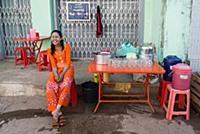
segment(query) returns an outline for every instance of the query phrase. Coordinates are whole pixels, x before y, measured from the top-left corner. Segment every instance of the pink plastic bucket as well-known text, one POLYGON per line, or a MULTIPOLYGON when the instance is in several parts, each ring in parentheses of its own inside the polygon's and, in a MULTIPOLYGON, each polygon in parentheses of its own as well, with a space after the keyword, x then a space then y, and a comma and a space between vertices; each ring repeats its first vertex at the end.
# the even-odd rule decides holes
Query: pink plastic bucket
POLYGON ((186 64, 181 63, 174 65, 172 68, 173 72, 172 81, 172 87, 179 90, 184 90, 189 89, 190 85, 191 75, 192 71, 191 67, 190 67, 186 64))

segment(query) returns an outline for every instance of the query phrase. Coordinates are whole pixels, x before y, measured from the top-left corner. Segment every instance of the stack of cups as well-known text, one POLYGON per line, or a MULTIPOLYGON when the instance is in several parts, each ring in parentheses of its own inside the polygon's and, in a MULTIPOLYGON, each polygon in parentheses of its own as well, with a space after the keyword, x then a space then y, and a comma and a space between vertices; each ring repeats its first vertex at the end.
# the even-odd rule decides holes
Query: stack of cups
POLYGON ((153 47, 142 47, 140 55, 140 58, 144 64, 144 66, 151 66, 153 64, 154 54, 153 47))
POLYGON ((142 47, 141 50, 140 58, 143 59, 149 59, 153 61, 153 47, 142 47))

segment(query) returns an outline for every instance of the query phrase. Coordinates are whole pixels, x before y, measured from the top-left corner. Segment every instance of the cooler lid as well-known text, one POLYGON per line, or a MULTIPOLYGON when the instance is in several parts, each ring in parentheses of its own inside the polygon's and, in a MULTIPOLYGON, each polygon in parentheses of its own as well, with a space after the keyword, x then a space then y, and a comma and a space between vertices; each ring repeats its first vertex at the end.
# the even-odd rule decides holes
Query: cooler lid
POLYGON ((172 67, 173 72, 174 71, 178 71, 185 72, 191 72, 192 70, 192 68, 188 65, 183 63, 179 63, 175 65, 172 67))

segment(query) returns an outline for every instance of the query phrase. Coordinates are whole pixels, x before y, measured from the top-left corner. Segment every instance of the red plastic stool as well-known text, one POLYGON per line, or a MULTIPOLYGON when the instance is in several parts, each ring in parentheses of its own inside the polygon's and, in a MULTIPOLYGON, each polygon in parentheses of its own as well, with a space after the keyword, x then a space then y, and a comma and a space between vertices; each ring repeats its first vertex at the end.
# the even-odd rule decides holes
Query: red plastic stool
POLYGON ((73 107, 77 106, 77 101, 78 103, 77 97, 76 84, 74 79, 73 79, 70 91, 71 97, 70 102, 73 107))
POLYGON ((39 60, 37 64, 38 66, 38 70, 41 71, 43 69, 48 69, 50 72, 52 70, 49 58, 46 49, 45 51, 41 51, 39 54, 39 60))
MULTIPOLYGON (((158 93, 158 97, 157 97, 159 101, 161 106, 163 107, 164 103, 164 99, 167 93, 167 85, 172 83, 169 81, 163 80, 161 77, 160 82, 160 84, 158 93)), ((178 102, 179 100, 178 106, 180 109, 184 109, 185 97, 184 95, 179 95, 178 98, 178 102)))
POLYGON ((166 95, 167 91, 167 85, 172 83, 169 81, 163 80, 161 77, 160 79, 160 84, 158 92, 158 99, 159 101, 161 106, 163 106, 164 100, 164 96, 166 95))
POLYGON ((24 47, 25 55, 26 55, 27 63, 27 65, 29 61, 31 63, 35 62, 34 54, 33 53, 30 47, 24 47))
POLYGON ((15 63, 17 66, 18 62, 22 62, 24 65, 25 67, 27 63, 26 62, 26 57, 25 52, 23 47, 18 47, 14 49, 16 50, 14 52, 15 56, 15 63), (20 53, 20 56, 18 56, 18 53, 20 53))
MULTIPOLYGON (((167 96, 165 97, 164 98, 164 103, 163 108, 165 109, 166 113, 166 119, 171 120, 172 120, 172 116, 175 115, 186 115, 186 120, 189 120, 190 112, 190 89, 184 90, 179 90, 172 88, 171 84, 169 84, 167 85, 167 89, 169 92, 169 98, 167 107, 166 104, 165 106, 167 100, 167 96), (186 110, 184 111, 174 111, 174 106, 176 102, 176 95, 186 95, 187 99, 185 100, 187 101, 186 104, 186 110)), ((168 92, 167 93, 168 95, 168 92)), ((178 102, 179 104, 179 101, 178 102)))
POLYGON ((25 67, 28 63, 28 61, 33 62, 34 62, 34 57, 30 48, 31 47, 19 47, 15 48, 14 55, 15 53, 15 63, 17 66, 18 62, 22 62, 24 65, 25 67), (18 53, 20 53, 20 56, 18 56, 18 53), (28 51, 29 55, 27 53, 28 51))

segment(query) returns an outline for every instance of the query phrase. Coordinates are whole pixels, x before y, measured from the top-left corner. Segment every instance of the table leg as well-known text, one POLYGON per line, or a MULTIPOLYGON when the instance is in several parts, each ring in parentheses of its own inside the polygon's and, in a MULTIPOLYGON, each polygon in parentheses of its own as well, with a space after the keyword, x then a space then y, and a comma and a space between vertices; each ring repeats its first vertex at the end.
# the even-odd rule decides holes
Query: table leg
MULTIPOLYGON (((36 59, 35 60, 37 64, 38 57, 43 43, 43 40, 41 40, 39 47, 35 50, 37 50, 36 59)), ((37 40, 35 43, 35 47, 37 47, 37 40)))
POLYGON ((162 91, 162 79, 160 74, 159 76, 159 80, 160 82, 158 90, 158 94, 157 98, 161 103, 162 91))
POLYGON ((96 111, 97 111, 99 106, 101 102, 101 96, 103 95, 102 90, 102 75, 104 74, 100 73, 98 75, 98 80, 99 84, 98 89, 98 103, 97 103, 95 108, 93 112, 96 113, 96 111))
POLYGON ((99 101, 96 105, 95 109, 94 109, 93 113, 97 113, 95 112, 97 111, 100 104, 100 103, 99 101))
POLYGON ((151 109, 154 114, 155 110, 152 104, 151 103, 150 95, 149 91, 149 87, 148 86, 147 93, 147 102, 151 109))
POLYGON ((144 96, 147 97, 147 91, 149 84, 148 86, 149 82, 149 74, 146 74, 145 82, 144 91, 144 96))
POLYGON ((99 100, 101 100, 101 96, 103 96, 102 84, 103 80, 103 73, 99 74, 100 77, 99 78, 99 91, 100 89, 99 93, 100 95, 99 96, 99 100))
POLYGON ((147 74, 145 84, 145 88, 147 100, 147 102, 150 107, 153 113, 154 111, 155 113, 155 110, 152 104, 151 103, 150 95, 149 86, 149 74, 147 74))

